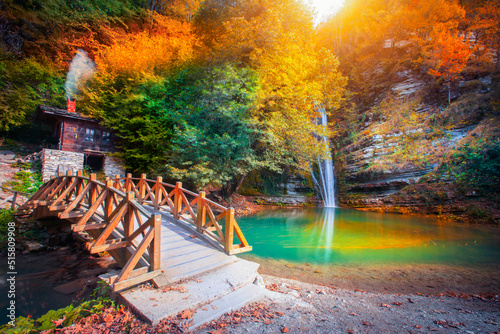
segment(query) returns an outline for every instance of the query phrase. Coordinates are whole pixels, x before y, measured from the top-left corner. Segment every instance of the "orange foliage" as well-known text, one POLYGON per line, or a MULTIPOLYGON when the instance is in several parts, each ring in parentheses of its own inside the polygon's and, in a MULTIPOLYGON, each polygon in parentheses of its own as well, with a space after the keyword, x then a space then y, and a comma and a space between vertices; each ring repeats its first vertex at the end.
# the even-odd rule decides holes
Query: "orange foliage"
POLYGON ((472 50, 469 44, 464 41, 464 37, 453 34, 445 30, 437 30, 434 34, 434 52, 431 53, 429 62, 433 67, 429 69, 428 73, 436 77, 440 77, 444 79, 447 85, 449 90, 452 83, 459 78, 466 64, 472 53, 472 50))
POLYGON ((153 74, 158 74, 162 73, 173 65, 191 58, 194 54, 193 47, 195 44, 195 40, 194 36, 191 32, 189 24, 166 18, 167 17, 156 14, 152 16, 154 20, 150 30, 129 34, 122 34, 118 33, 113 36, 114 42, 112 45, 103 47, 98 53, 96 57, 96 62, 100 71, 111 73, 125 73, 129 75, 134 76, 146 73, 153 74))

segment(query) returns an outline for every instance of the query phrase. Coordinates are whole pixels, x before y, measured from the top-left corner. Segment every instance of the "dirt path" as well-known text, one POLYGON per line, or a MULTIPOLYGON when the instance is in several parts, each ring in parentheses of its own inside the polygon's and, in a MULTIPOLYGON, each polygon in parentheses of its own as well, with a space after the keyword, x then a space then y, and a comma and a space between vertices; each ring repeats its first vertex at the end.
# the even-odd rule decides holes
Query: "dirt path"
POLYGON ((236 315, 224 316, 194 333, 198 333, 308 333, 500 333, 500 300, 498 296, 488 300, 474 297, 464 298, 445 296, 434 297, 404 294, 373 293, 357 290, 334 289, 320 285, 263 275, 267 288, 272 290, 272 296, 253 307, 246 318, 245 308, 236 314, 241 316, 237 322, 233 321, 236 315), (271 313, 272 320, 264 315, 271 313), (258 311, 267 308, 267 313, 258 311), (264 314, 263 318, 257 314, 264 314))

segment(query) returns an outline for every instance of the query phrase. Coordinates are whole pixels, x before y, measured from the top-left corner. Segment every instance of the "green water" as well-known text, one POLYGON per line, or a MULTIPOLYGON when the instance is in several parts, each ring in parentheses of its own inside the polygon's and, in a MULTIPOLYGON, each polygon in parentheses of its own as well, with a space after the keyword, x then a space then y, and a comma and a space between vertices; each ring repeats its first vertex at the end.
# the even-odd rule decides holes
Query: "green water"
POLYGON ((284 260, 292 262, 316 264, 345 264, 382 263, 429 264, 486 265, 500 263, 500 231, 497 227, 446 223, 428 218, 390 214, 382 214, 349 209, 334 208, 312 208, 308 209, 286 209, 261 212, 255 215, 237 218, 238 222, 246 238, 253 247, 252 254, 259 257, 284 260))

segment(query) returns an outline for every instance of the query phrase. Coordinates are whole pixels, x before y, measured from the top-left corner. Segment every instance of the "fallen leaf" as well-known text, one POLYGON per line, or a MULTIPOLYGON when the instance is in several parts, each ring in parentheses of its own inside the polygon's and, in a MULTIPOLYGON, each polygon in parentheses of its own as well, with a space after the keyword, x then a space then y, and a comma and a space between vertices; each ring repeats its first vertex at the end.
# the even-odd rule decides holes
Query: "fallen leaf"
POLYGON ((353 312, 348 315, 354 316, 358 316, 358 314, 357 314, 353 312))
POLYGON ((189 237, 193 239, 198 237, 195 235, 190 235, 189 237))
POLYGON ((211 304, 212 309, 216 310, 218 308, 216 306, 212 305, 211 304))
POLYGON ((112 322, 114 318, 112 314, 110 313, 109 313, 103 318, 104 322, 109 323, 107 322, 112 322))
POLYGON ((398 306, 402 305, 402 303, 398 302, 393 302, 393 305, 397 305, 398 306))
POLYGON ((381 304, 380 306, 382 307, 391 308, 391 306, 387 304, 381 304))
POLYGON ((208 308, 202 308, 203 311, 208 311, 208 308))
POLYGON ((290 331, 287 327, 283 327, 281 330, 282 333, 285 333, 290 331))
POLYGON ((181 327, 185 329, 189 328, 194 322, 193 318, 192 320, 186 321, 183 323, 182 323, 181 327))
POLYGON ((51 321, 55 326, 56 327, 61 326, 66 319, 66 318, 63 314, 63 318, 56 320, 51 320, 51 321))
POLYGON ((180 318, 183 319, 190 319, 192 317, 193 313, 193 312, 187 309, 182 312, 181 311, 180 318))
POLYGON ((374 325, 368 322, 364 321, 362 321, 362 324, 366 326, 374 326, 374 325))
POLYGON ((408 302, 410 303, 414 303, 414 301, 410 298, 408 298, 408 302))

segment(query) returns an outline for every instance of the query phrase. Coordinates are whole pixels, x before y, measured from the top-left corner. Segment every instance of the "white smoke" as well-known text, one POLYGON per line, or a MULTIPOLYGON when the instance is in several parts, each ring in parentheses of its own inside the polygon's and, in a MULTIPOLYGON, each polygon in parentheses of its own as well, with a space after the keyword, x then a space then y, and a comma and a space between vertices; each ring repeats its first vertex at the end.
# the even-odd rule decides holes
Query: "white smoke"
POLYGON ((92 77, 95 72, 96 68, 95 63, 89 58, 87 52, 78 48, 76 55, 74 56, 70 65, 65 85, 66 97, 69 98, 76 96, 78 89, 79 85, 83 85, 85 81, 92 77))

